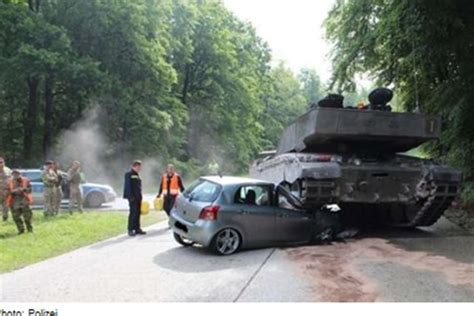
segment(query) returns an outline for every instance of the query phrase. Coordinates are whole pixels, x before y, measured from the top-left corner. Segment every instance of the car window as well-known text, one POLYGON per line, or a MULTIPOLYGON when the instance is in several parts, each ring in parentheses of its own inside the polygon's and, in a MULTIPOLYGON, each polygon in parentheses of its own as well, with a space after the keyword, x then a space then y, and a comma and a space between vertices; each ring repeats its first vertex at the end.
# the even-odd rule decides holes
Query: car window
POLYGON ((192 184, 185 192, 184 195, 194 201, 203 202, 212 202, 216 200, 218 196, 221 191, 221 186, 215 183, 201 179, 197 182, 192 184))
POLYGON ((270 187, 267 185, 246 185, 239 188, 236 192, 234 199, 234 203, 239 204, 251 205, 262 206, 266 206, 270 205, 270 187))
POLYGON ((189 196, 194 189, 205 180, 199 179, 190 184, 183 193, 184 196, 189 197, 189 196))
POLYGON ((37 171, 24 171, 26 172, 22 172, 22 175, 26 177, 32 182, 42 182, 41 176, 41 172, 37 171))
POLYGON ((278 207, 291 210, 295 210, 296 208, 296 207, 292 205, 287 196, 283 195, 284 194, 279 194, 278 197, 278 207))
POLYGON ((279 188, 278 186, 278 207, 291 210, 298 210, 302 208, 301 202, 295 197, 286 189, 284 187, 280 186, 279 188))

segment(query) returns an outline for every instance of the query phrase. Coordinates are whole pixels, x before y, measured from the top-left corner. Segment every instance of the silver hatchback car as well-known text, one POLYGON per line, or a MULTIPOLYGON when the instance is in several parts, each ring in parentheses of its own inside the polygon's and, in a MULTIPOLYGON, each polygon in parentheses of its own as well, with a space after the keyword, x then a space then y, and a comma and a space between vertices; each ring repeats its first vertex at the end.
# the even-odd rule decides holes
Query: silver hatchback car
POLYGON ((173 230, 176 241, 184 246, 190 246, 196 243, 209 248, 214 252, 221 255, 230 255, 242 248, 252 248, 285 244, 301 244, 308 243, 312 240, 314 220, 311 212, 302 209, 300 201, 284 188, 265 181, 246 178, 210 176, 203 177, 192 183, 184 193, 178 197, 171 213, 169 223, 173 230))

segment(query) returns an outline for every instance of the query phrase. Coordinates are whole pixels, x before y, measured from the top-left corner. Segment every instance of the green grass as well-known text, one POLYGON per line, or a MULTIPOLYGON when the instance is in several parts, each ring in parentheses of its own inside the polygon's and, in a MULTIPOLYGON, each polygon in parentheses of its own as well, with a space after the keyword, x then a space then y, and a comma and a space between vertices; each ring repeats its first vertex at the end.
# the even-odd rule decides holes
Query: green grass
MULTIPOLYGON (((82 214, 75 214, 71 216, 66 214, 53 218, 45 219, 42 212, 34 211, 33 220, 34 234, 25 234, 18 236, 15 224, 10 217, 9 222, 0 222, 0 273, 17 269, 67 252, 126 232, 127 212, 95 211, 89 211, 82 214)), ((141 217, 143 227, 153 224, 165 219, 164 213, 151 211, 148 215, 141 217)))

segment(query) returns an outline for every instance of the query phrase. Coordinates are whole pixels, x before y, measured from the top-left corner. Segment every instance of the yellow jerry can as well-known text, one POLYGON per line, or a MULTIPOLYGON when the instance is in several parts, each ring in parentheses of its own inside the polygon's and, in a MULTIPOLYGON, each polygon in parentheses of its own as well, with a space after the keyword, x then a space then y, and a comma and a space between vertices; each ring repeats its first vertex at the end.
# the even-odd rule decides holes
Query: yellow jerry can
POLYGON ((145 201, 142 201, 141 206, 141 214, 144 215, 148 214, 150 210, 150 206, 149 202, 145 201))
POLYGON ((164 200, 162 196, 160 197, 155 199, 154 202, 154 209, 157 211, 162 211, 163 209, 164 200))

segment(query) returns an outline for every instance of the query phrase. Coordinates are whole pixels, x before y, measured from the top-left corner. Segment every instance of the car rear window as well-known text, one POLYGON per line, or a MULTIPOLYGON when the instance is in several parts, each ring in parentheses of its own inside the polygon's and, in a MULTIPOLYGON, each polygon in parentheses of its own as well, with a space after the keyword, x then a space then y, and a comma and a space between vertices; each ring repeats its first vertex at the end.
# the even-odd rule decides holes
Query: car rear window
POLYGON ((212 202, 216 200, 218 196, 221 191, 221 187, 219 184, 208 181, 203 179, 199 179, 191 184, 185 192, 183 193, 186 197, 199 202, 212 202))

